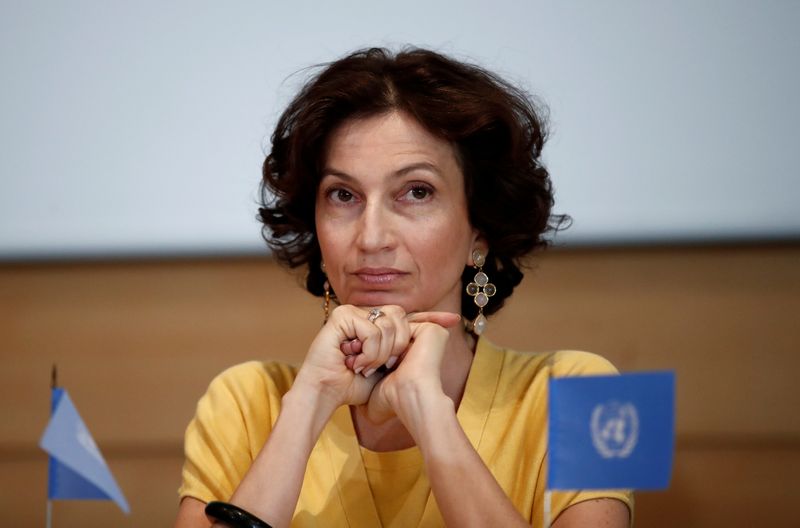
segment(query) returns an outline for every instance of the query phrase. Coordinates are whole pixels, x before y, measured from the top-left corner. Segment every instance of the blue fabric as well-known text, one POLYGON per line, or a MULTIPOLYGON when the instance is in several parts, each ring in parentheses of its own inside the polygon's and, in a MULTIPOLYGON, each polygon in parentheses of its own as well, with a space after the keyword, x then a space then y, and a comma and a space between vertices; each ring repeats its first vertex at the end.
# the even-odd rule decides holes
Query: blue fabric
POLYGON ((620 375, 553 378, 549 384, 549 447, 548 488, 556 490, 595 489, 663 489, 669 486, 674 448, 674 400, 675 378, 673 372, 645 372, 620 375))
POLYGON ((53 388, 51 395, 51 419, 40 441, 40 447, 50 455, 49 460, 48 498, 65 500, 82 499, 113 500, 126 514, 130 511, 127 501, 106 464, 92 437, 65 390, 61 388, 53 388))

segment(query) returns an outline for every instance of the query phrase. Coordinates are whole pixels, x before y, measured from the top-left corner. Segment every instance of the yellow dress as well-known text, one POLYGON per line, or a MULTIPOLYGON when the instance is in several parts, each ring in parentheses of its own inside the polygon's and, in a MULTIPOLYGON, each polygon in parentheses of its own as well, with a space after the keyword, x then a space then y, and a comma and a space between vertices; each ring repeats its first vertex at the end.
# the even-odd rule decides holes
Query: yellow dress
MULTIPOLYGON (((615 373, 614 367, 602 357, 585 352, 565 351, 542 354, 526 353, 500 348, 481 337, 456 416, 471 443, 522 516, 535 526, 542 523, 546 479, 547 425, 547 383, 549 377, 615 373)), ((359 446, 348 407, 344 406, 335 412, 311 453, 291 527, 436 527, 445 526, 428 482, 420 452, 416 447, 394 452, 373 452, 359 446)), ((183 481, 178 493, 204 501, 228 500, 265 442, 280 410, 282 396, 290 389, 298 368, 278 362, 249 362, 232 367, 215 378, 199 402, 195 416, 186 430, 183 481)), ((622 500, 632 511, 632 494, 625 490, 552 492, 552 519, 569 506, 585 500, 604 497, 622 500)))

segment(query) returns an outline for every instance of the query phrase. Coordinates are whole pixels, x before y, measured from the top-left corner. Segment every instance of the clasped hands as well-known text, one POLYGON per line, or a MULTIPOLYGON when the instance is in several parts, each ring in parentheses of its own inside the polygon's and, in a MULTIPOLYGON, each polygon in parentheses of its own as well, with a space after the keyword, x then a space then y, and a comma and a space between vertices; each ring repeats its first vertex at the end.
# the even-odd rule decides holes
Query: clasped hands
POLYGON ((318 392, 322 399, 332 410, 342 405, 367 405, 367 417, 375 423, 380 423, 396 415, 403 421, 410 399, 442 395, 441 366, 449 336, 448 329, 460 323, 460 315, 447 312, 424 312, 406 313, 401 307, 392 305, 381 307, 382 316, 369 318, 370 310, 350 305, 342 305, 333 310, 329 319, 313 341, 298 376, 296 384, 318 392), (377 370, 384 365, 388 369, 377 370))

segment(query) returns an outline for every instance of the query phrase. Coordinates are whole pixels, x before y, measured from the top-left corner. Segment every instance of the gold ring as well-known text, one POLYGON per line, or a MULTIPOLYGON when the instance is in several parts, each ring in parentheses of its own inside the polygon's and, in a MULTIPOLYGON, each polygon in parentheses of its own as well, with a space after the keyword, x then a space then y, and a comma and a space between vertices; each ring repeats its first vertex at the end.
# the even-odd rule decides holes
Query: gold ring
POLYGON ((369 322, 373 323, 374 324, 376 320, 380 317, 386 315, 378 308, 375 308, 371 309, 367 318, 369 322))

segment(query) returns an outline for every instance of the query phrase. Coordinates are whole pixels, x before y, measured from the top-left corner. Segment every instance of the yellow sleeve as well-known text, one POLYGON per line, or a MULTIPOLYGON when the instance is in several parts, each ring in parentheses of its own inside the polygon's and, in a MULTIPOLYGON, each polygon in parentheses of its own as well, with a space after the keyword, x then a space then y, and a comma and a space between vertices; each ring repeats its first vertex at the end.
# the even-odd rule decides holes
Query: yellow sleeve
MULTIPOLYGON (((551 372, 553 377, 577 376, 617 374, 617 369, 607 360, 601 356, 587 352, 573 351, 561 351, 554 354, 551 358, 551 372)), ((553 491, 552 496, 551 509, 553 522, 565 509, 580 502, 602 498, 612 498, 622 501, 628 508, 633 519, 634 498, 632 490, 579 490, 575 491, 553 491)), ((547 461, 542 467, 542 478, 546 479, 547 471, 547 461)))
POLYGON ((206 393, 198 402, 196 414, 186 429, 184 447, 185 457, 179 494, 181 498, 190 496, 205 502, 216 500, 227 501, 242 479, 266 440, 279 411, 282 396, 288 389, 294 376, 290 367, 277 364, 248 362, 230 368, 219 375, 212 381, 206 393))

